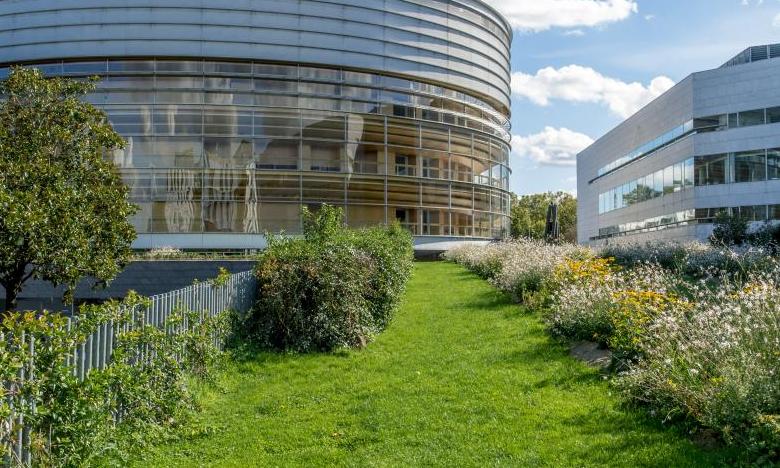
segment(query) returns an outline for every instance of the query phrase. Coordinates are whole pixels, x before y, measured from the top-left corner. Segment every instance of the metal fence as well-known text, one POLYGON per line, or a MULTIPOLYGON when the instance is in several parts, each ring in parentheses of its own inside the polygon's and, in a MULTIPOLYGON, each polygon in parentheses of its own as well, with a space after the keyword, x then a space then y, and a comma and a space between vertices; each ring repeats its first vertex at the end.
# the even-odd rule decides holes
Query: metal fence
MULTIPOLYGON (((119 333, 131 331, 139 324, 163 328, 174 313, 183 310, 198 312, 201 318, 212 317, 228 310, 245 313, 250 310, 255 298, 256 284, 253 272, 249 271, 231 275, 224 285, 215 285, 209 282, 200 283, 181 289, 149 298, 149 306, 144 308, 137 307, 124 311, 134 318, 125 324, 103 323, 84 341, 75 347, 66 362, 74 376, 83 381, 93 369, 103 369, 110 364, 119 333)), ((8 384, 2 384, 12 413, 7 421, 0 420, 0 447, 5 456, 0 457, 0 466, 31 466, 30 431, 26 426, 22 415, 13 413, 13 396, 19 389, 8 388, 8 384)), ((33 365, 22 365, 19 371, 19 385, 24 385, 25 380, 35 379, 33 365)), ((30 356, 35 356, 35 338, 22 335, 20 342, 27 350, 30 356)), ((167 328, 169 333, 184 333, 197 324, 186 323, 174 329, 167 328)), ((70 330, 80 318, 76 316, 67 318, 67 326, 70 330)), ((222 349, 222 339, 215 336, 215 345, 222 349)), ((0 341, 9 338, 0 333, 0 341)))

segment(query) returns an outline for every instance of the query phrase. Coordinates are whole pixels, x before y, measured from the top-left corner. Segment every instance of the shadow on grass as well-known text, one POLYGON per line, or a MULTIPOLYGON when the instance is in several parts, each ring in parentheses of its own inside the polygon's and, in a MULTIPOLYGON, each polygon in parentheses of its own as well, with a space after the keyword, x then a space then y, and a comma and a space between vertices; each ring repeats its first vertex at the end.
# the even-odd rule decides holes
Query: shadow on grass
POLYGON ((614 412, 602 412, 596 417, 591 414, 578 414, 565 419, 564 423, 592 441, 593 445, 581 454, 597 465, 615 464, 614 453, 654 450, 659 466, 734 466, 738 459, 737 451, 723 447, 707 449, 696 446, 691 439, 688 427, 682 422, 664 424, 641 408, 624 403, 614 412), (671 434, 679 440, 670 451, 667 444, 671 434), (667 447, 663 450, 654 448, 655 445, 667 447))
POLYGON ((240 366, 248 364, 258 365, 281 364, 296 361, 306 361, 326 359, 333 360, 342 360, 353 356, 349 350, 340 349, 329 352, 315 352, 303 353, 263 348, 248 342, 244 342, 227 349, 230 355, 230 359, 236 364, 240 366))

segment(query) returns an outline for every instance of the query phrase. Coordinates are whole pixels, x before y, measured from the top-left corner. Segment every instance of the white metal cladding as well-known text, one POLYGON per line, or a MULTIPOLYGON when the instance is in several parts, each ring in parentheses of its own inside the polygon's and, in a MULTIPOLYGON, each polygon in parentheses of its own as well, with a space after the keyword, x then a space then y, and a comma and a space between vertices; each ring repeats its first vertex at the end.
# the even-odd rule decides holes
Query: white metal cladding
POLYGON ((116 57, 165 56, 246 59, 334 65, 396 73, 450 84, 485 95, 508 109, 510 105, 510 56, 511 28, 499 14, 479 0, 56 0, 0 0, 0 63, 111 56, 116 57))

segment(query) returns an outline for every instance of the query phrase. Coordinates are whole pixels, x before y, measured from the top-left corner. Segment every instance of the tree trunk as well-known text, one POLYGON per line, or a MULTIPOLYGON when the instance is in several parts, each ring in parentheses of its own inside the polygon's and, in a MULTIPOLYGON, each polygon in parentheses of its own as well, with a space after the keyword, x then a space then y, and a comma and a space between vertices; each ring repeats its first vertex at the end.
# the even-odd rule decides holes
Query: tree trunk
POLYGON ((5 290, 6 294, 6 299, 1 318, 6 316, 11 312, 16 310, 18 296, 21 292, 24 283, 29 276, 25 278, 25 268, 22 267, 6 276, 7 280, 1 283, 5 290))

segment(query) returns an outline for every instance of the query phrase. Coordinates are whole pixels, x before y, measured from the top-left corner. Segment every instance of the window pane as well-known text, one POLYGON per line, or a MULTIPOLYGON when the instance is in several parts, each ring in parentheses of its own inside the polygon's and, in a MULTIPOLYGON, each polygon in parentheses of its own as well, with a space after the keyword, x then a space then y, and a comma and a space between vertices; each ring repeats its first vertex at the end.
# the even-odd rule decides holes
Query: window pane
POLYGON ((197 61, 157 61, 156 66, 157 72, 162 73, 182 72, 187 73, 194 73, 198 74, 203 72, 203 62, 197 61))
POLYGON ((770 149, 767 154, 768 175, 768 179, 773 180, 780 179, 780 149, 770 149))
POLYGON ((780 121, 780 107, 773 107, 775 108, 771 108, 767 109, 767 123, 779 123, 780 121))
POLYGON ((343 141, 345 138, 346 126, 343 114, 334 114, 306 112, 302 116, 303 134, 304 138, 320 139, 327 140, 338 140, 343 141))
POLYGON ((290 66, 266 64, 260 64, 256 63, 252 72, 256 75, 275 76, 289 77, 298 78, 298 66, 290 66))
POLYGON ((108 72, 153 72, 155 68, 154 61, 108 61, 108 72))
POLYGON ((422 128, 422 148, 446 151, 449 151, 449 132, 446 127, 423 125, 422 128))
POLYGON ((205 73, 226 74, 232 74, 247 75, 251 74, 252 69, 252 65, 249 63, 221 62, 204 62, 204 69, 205 73))
POLYGON ((674 191, 677 192, 683 189, 683 163, 678 163, 673 166, 674 174, 674 191))
POLYGON ((685 161, 685 188, 692 187, 694 184, 694 176, 695 172, 694 165, 694 159, 691 158, 685 161))
POLYGON ((299 154, 300 146, 298 140, 284 140, 262 139, 256 139, 254 142, 254 153, 257 164, 257 169, 268 170, 297 170, 299 162, 299 154))
POLYGON ((652 181, 648 180, 648 186, 652 189, 651 194, 653 198, 657 197, 661 195, 663 191, 663 174, 662 170, 652 174, 648 176, 652 181))
POLYGON ((368 174, 386 174, 386 168, 385 149, 383 145, 361 144, 347 144, 347 157, 351 164, 353 173, 368 174))
POLYGON ((388 147, 388 159, 393 168, 390 171, 391 174, 401 176, 417 176, 418 172, 418 158, 419 160, 418 150, 409 148, 397 147, 388 147))
POLYGON ((430 151, 422 152, 421 163, 421 176, 425 178, 440 179, 445 179, 449 178, 449 157, 447 153, 441 153, 430 151))
POLYGON ((763 150, 759 152, 750 152, 736 153, 734 156, 734 169, 735 183, 746 182, 762 181, 766 180, 765 154, 763 150))
POLYGON ((765 123, 764 118, 764 110, 758 110, 743 112, 739 112, 739 126, 742 127, 758 125, 762 125, 765 123))
POLYGON ((345 149, 344 144, 340 143, 303 141, 302 152, 303 170, 307 170, 319 172, 342 172, 342 166, 344 163, 345 149))
POLYGON ((716 155, 712 156, 695 157, 695 185, 698 186, 725 184, 727 180, 728 166, 728 155, 716 155))
POLYGON ((384 206, 370 206, 349 204, 347 208, 347 219, 349 226, 354 228, 380 226, 385 224, 386 211, 384 206))
POLYGON ((385 186, 384 179, 379 178, 377 179, 361 178, 359 179, 349 179, 348 184, 348 195, 349 203, 355 203, 375 205, 385 205, 385 186))
POLYGON ((220 138, 206 137, 204 140, 204 152, 207 167, 212 168, 224 169, 237 168, 250 168, 254 161, 253 152, 253 143, 250 139, 220 138))
POLYGON ((674 181, 674 170, 673 166, 668 166, 670 167, 665 168, 663 172, 664 176, 664 186, 663 193, 666 194, 673 193, 675 188, 674 181))

